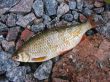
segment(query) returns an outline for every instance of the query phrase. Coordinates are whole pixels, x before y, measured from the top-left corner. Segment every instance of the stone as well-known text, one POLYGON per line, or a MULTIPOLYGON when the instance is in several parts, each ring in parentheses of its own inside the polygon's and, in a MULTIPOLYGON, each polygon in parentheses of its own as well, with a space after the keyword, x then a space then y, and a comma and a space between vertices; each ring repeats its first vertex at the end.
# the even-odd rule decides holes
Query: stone
POLYGON ((21 26, 24 27, 25 27, 31 22, 35 19, 36 19, 35 15, 32 13, 30 13, 24 16, 19 16, 18 21, 17 20, 16 24, 21 26))
POLYGON ((99 7, 101 8, 94 8, 94 11, 99 14, 103 12, 104 11, 104 7, 99 7))
POLYGON ((36 70, 34 74, 34 77, 38 79, 39 80, 43 80, 49 78, 50 72, 51 74, 52 65, 52 61, 50 59, 49 61, 43 62, 36 70))
POLYGON ((9 59, 10 57, 11 59, 12 54, 6 53, 8 52, 1 51, 0 54, 0 60, 3 61, 1 60, 5 61, 9 59))
POLYGON ((80 12, 81 10, 82 12, 84 4, 83 0, 76 0, 77 4, 77 10, 78 8, 80 12))
POLYGON ((10 59, 3 62, 5 63, 3 64, 2 69, 6 70, 4 71, 9 71, 14 68, 18 66, 19 66, 20 63, 16 61, 14 61, 10 59))
POLYGON ((7 72, 6 73, 6 77, 7 77, 9 81, 16 82, 24 82, 27 71, 29 67, 21 66, 17 66, 19 67, 16 67, 7 72))
POLYGON ((6 12, 12 7, 17 4, 20 0, 4 0, 0 1, 0 16, 4 14, 6 12))
POLYGON ((16 50, 17 50, 22 47, 22 46, 24 42, 24 40, 23 42, 20 38, 16 43, 16 50))
POLYGON ((57 15, 60 16, 61 16, 68 12, 69 10, 69 6, 65 3, 61 3, 58 7, 57 11, 57 15))
POLYGON ((20 40, 26 41, 30 39, 34 34, 33 32, 26 28, 21 34, 20 38, 22 39, 20 40))
POLYGON ((11 13, 13 14, 8 14, 7 20, 6 23, 9 27, 16 26, 17 17, 16 14, 11 13))
POLYGON ((10 82, 6 79, 2 79, 1 81, 0 79, 0 82, 10 82))
POLYGON ((79 17, 79 19, 81 23, 85 23, 87 20, 87 18, 82 14, 80 14, 79 17))
POLYGON ((43 22, 43 18, 35 18, 37 19, 33 19, 35 20, 33 21, 35 25, 36 25, 43 22))
POLYGON ((44 22, 43 20, 43 23, 48 26, 51 20, 51 19, 48 15, 44 15, 43 18, 44 22))
POLYGON ((6 39, 2 36, 4 35, 0 35, 0 45, 2 41, 6 39))
POLYGON ((99 26, 97 29, 98 32, 103 35, 108 39, 110 39, 110 21, 109 21, 107 22, 106 23, 106 24, 102 26, 99 26))
POLYGON ((0 21, 4 23, 6 23, 8 16, 9 15, 1 15, 0 17, 0 21))
POLYGON ((57 10, 58 4, 57 0, 44 0, 44 5, 46 6, 44 6, 46 14, 49 16, 56 15, 57 14, 57 10))
POLYGON ((58 78, 53 78, 53 81, 51 82, 69 82, 69 80, 65 80, 58 78))
POLYGON ((15 45, 15 42, 13 41, 7 42, 9 41, 3 40, 2 43, 2 47, 3 47, 5 51, 9 51, 10 53, 10 49, 14 49, 15 45))
POLYGON ((69 4, 69 9, 74 10, 76 7, 76 1, 74 0, 70 0, 68 4, 69 4))
POLYGON ((65 21, 72 22, 73 20, 73 15, 71 14, 64 14, 66 15, 62 15, 64 16, 62 17, 65 21))
POLYGON ((0 22, 0 32, 5 31, 9 30, 8 29, 6 25, 0 22))
POLYGON ((35 0, 34 5, 33 3, 33 8, 36 15, 36 16, 41 17, 43 16, 44 12, 44 4, 42 0, 35 0))
POLYGON ((36 82, 38 81, 34 78, 33 74, 26 74, 25 81, 26 82, 36 82))
POLYGON ((77 11, 72 11, 73 17, 75 20, 78 20, 79 14, 77 11))
POLYGON ((13 27, 11 28, 10 28, 6 37, 6 40, 9 41, 15 41, 17 38, 18 34, 20 30, 20 28, 18 27, 13 27))
POLYGON ((90 9, 94 8, 94 0, 83 0, 84 2, 84 7, 90 9))
POLYGON ((104 6, 104 2, 99 2, 101 1, 96 0, 94 4, 95 7, 100 7, 104 6))
POLYGON ((84 11, 84 15, 89 16, 91 16, 93 12, 93 11, 88 8, 84 8, 83 13, 84 11))
POLYGON ((31 26, 31 30, 36 33, 44 30, 45 29, 45 25, 42 23, 38 23, 40 24, 34 25, 31 26))
POLYGON ((34 0, 20 0, 20 2, 16 5, 12 7, 9 11, 11 12, 18 13, 26 13, 30 12, 32 7, 33 1, 34 0))
POLYGON ((72 50, 63 55, 61 59, 59 60, 61 61, 56 62, 53 68, 52 73, 52 79, 56 78, 74 82, 74 81, 77 82, 89 82, 91 80, 94 82, 98 82, 96 81, 102 82, 100 81, 105 82, 103 81, 107 82, 109 78, 109 76, 106 80, 105 77, 106 79, 105 69, 107 73, 108 72, 110 68, 107 66, 110 66, 109 63, 110 61, 108 59, 110 56, 109 52, 110 48, 110 42, 99 34, 95 34, 95 35, 92 36, 94 37, 87 37, 82 41, 72 50), (100 64, 101 67, 99 67, 99 62, 100 64), (102 62, 102 66, 101 64, 102 62), (102 77, 104 78, 101 78, 102 77))

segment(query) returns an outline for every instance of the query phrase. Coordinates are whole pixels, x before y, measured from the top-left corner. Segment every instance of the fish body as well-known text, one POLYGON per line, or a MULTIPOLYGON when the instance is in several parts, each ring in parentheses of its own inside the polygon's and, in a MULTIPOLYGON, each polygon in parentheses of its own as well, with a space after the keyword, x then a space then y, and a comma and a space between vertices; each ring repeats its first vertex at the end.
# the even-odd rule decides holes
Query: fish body
POLYGON ((86 31, 92 28, 91 24, 88 22, 86 23, 81 25, 69 27, 70 28, 65 28, 59 29, 49 30, 45 31, 40 34, 35 36, 25 43, 22 48, 17 51, 13 57, 14 60, 22 62, 41 62, 46 61, 59 55, 62 54, 62 53, 72 49, 73 48, 79 43, 82 37, 86 31))

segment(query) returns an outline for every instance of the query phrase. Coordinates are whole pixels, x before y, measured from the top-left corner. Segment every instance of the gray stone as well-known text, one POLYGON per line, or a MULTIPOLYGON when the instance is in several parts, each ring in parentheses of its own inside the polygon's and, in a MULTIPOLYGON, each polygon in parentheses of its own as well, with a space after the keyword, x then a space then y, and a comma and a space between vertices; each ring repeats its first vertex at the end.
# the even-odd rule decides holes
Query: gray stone
POLYGON ((24 16, 19 16, 18 18, 18 22, 17 20, 16 24, 21 26, 24 27, 25 27, 31 22, 35 19, 36 19, 35 15, 32 13, 30 13, 24 16))
POLYGON ((87 8, 92 9, 94 6, 94 1, 92 0, 83 0, 84 4, 84 8, 87 8))
POLYGON ((6 73, 6 77, 9 78, 7 79, 13 82, 24 82, 25 77, 28 69, 29 69, 29 67, 21 66, 17 67, 16 67, 12 69, 6 73))
POLYGON ((103 12, 104 11, 104 7, 99 7, 101 8, 94 8, 94 11, 99 14, 103 12))
POLYGON ((95 7, 102 7, 104 4, 105 3, 97 0, 96 0, 94 4, 95 7))
POLYGON ((43 15, 43 19, 44 19, 43 23, 46 25, 48 25, 50 23, 51 19, 48 15, 43 15))
POLYGON ((0 16, 6 12, 12 7, 17 4, 20 0, 1 0, 0 3, 0 16))
POLYGON ((69 3, 69 7, 72 11, 73 10, 76 8, 76 1, 74 0, 70 0, 69 3))
POLYGON ((7 21, 8 15, 1 15, 0 17, 0 21, 2 21, 4 23, 7 21))
POLYGON ((77 11, 72 11, 73 16, 75 20, 78 20, 79 14, 77 11))
POLYGON ((43 18, 35 18, 37 19, 33 19, 35 20, 33 21, 35 25, 43 22, 43 18))
POLYGON ((10 13, 12 14, 8 14, 7 20, 6 23, 9 27, 14 26, 16 26, 17 17, 16 14, 10 13))
POLYGON ((77 10, 78 8, 80 12, 81 11, 83 10, 83 6, 84 6, 83 0, 76 0, 77 2, 77 10))
POLYGON ((50 16, 58 14, 57 13, 58 2, 55 0, 44 0, 45 10, 46 14, 50 16))
POLYGON ((4 62, 4 63, 2 67, 2 69, 4 69, 6 71, 10 71, 11 69, 16 67, 19 66, 20 63, 16 61, 14 61, 10 59, 5 61, 4 62))
POLYGON ((0 32, 5 31, 9 30, 8 29, 6 25, 0 22, 0 32))
POLYGON ((4 39, 3 35, 0 35, 0 45, 1 43, 5 38, 4 39))
POLYGON ((1 79, 0 82, 10 82, 6 79, 1 79))
POLYGON ((3 40, 2 42, 2 46, 4 49, 4 50, 8 52, 9 51, 11 51, 9 50, 15 47, 15 42, 13 41, 7 42, 9 41, 3 40))
POLYGON ((36 16, 41 17, 43 16, 44 12, 44 4, 42 0, 35 0, 34 5, 33 3, 33 8, 36 15, 36 16))
POLYGON ((7 53, 3 51, 1 51, 0 54, 0 61, 4 61, 3 60, 5 61, 9 59, 10 57, 11 59, 12 54, 7 53))
POLYGON ((96 28, 99 33, 103 35, 108 39, 110 40, 110 19, 109 21, 104 24, 106 25, 100 26, 97 28, 96 28))
POLYGON ((45 25, 42 23, 40 23, 36 25, 32 25, 31 30, 36 33, 41 31, 45 29, 45 25))
POLYGON ((15 41, 18 35, 20 28, 18 27, 12 27, 14 28, 10 28, 6 37, 6 40, 11 41, 15 41))
POLYGON ((52 61, 50 59, 49 61, 43 62, 36 70, 34 74, 34 77, 38 79, 39 80, 43 80, 48 78, 51 72, 52 68, 52 61))
POLYGON ((61 3, 58 7, 57 11, 57 15, 60 16, 61 16, 68 12, 69 10, 69 6, 65 3, 61 3))
POLYGON ((26 74, 25 81, 26 82, 37 82, 37 80, 34 76, 33 74, 26 74))
POLYGON ((65 21, 72 22, 73 20, 73 15, 71 14, 64 14, 66 15, 62 15, 64 16, 62 17, 65 21))
POLYGON ((84 10, 83 11, 86 16, 89 16, 94 12, 88 8, 84 8, 84 10))
POLYGON ((33 1, 34 0, 20 0, 20 2, 16 5, 12 7, 9 11, 12 12, 18 13, 16 12, 21 13, 26 13, 30 12, 32 7, 33 1))

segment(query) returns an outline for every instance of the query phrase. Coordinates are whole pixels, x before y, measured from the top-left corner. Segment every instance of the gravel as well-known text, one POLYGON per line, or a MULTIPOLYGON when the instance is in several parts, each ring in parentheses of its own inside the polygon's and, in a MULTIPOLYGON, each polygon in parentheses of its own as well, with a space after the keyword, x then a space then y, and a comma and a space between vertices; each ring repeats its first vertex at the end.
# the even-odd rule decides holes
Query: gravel
POLYGON ((65 3, 61 3, 58 7, 57 11, 57 15, 60 16, 61 16, 68 12, 69 10, 69 6, 65 3))
POLYGON ((43 16, 44 12, 44 4, 42 0, 36 0, 33 5, 34 13, 35 11, 36 16, 41 17, 43 16))
POLYGON ((31 30, 36 33, 41 31, 45 29, 45 25, 42 23, 40 23, 36 25, 32 25, 31 30))
POLYGON ((50 72, 51 74, 52 66, 52 61, 50 60, 46 62, 43 62, 36 70, 34 74, 34 77, 38 79, 39 80, 43 80, 49 78, 50 72))
POLYGON ((69 3, 69 9, 74 10, 76 7, 76 1, 74 0, 70 0, 69 3))
POLYGON ((45 13, 49 16, 56 15, 57 13, 58 2, 55 0, 43 0, 45 5, 44 7, 45 9, 45 13))
POLYGON ((65 21, 72 22, 73 20, 73 15, 71 14, 64 14, 66 15, 62 15, 64 16, 62 17, 65 21))

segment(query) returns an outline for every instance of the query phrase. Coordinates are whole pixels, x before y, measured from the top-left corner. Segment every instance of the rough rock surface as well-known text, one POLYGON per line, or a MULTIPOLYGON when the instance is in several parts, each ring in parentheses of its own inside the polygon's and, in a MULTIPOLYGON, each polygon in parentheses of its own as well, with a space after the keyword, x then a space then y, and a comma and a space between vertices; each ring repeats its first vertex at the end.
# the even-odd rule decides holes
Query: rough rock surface
POLYGON ((36 0, 33 5, 34 13, 35 11, 36 16, 40 17, 43 16, 44 12, 44 4, 42 0, 36 0))
POLYGON ((16 12, 21 13, 26 13, 31 11, 32 3, 33 5, 33 0, 20 0, 20 2, 16 5, 10 9, 10 12, 13 12, 18 13, 16 12))
POLYGON ((110 52, 109 48, 110 50, 110 45, 107 44, 110 44, 110 42, 106 39, 98 34, 96 35, 93 36, 95 37, 88 37, 85 39, 79 44, 78 44, 76 48, 75 48, 71 51, 64 55, 61 60, 56 63, 53 69, 52 77, 55 78, 61 78, 65 80, 68 80, 74 82, 74 81, 77 82, 86 82, 84 81, 91 82, 89 81, 94 82, 99 82, 97 81, 102 82, 100 81, 104 82, 108 82, 109 80, 109 78, 110 74, 107 72, 105 74, 105 71, 107 71, 110 69, 108 66, 107 68, 109 61, 110 60, 106 60, 110 57, 110 52), (107 46, 104 46, 105 45, 107 46))
POLYGON ((43 80, 49 78, 49 74, 51 73, 52 65, 52 61, 50 59, 49 61, 42 63, 36 70, 34 74, 34 77, 38 79, 39 80, 43 80))

